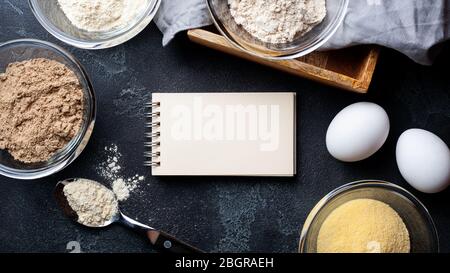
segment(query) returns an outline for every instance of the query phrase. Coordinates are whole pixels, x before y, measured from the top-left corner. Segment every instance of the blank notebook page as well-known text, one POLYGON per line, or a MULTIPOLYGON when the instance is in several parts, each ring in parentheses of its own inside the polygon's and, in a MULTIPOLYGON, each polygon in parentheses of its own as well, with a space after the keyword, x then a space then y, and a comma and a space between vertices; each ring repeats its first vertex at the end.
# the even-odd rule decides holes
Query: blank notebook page
POLYGON ((155 122, 159 121, 160 125, 154 128, 153 132, 160 131, 160 136, 152 139, 153 142, 159 142, 158 146, 154 147, 153 152, 159 152, 160 156, 152 159, 159 164, 152 167, 152 175, 216 175, 239 176, 293 176, 296 172, 295 148, 296 138, 296 98, 295 93, 153 93, 152 98, 153 104, 159 102, 159 106, 153 108, 153 113, 159 112, 159 117, 152 120, 155 122))

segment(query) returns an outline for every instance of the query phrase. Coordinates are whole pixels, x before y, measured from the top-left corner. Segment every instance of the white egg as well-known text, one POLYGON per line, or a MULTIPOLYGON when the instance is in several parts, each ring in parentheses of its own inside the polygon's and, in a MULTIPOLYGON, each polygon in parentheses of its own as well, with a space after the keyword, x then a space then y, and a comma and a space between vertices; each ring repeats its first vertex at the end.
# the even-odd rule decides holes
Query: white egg
POLYGON ((444 190, 450 183, 450 151, 447 145, 439 137, 432 133, 421 129, 411 129, 404 132, 398 139, 396 150, 396 158, 399 169, 404 179, 417 190, 427 193, 435 193, 444 190))
POLYGON ((328 129, 326 136, 326 145, 330 154, 337 159, 346 162, 353 162, 362 160, 368 158, 380 149, 385 142, 388 136, 390 127, 389 119, 387 114, 383 108, 376 104, 368 102, 360 102, 348 106, 339 112, 332 121, 328 129))

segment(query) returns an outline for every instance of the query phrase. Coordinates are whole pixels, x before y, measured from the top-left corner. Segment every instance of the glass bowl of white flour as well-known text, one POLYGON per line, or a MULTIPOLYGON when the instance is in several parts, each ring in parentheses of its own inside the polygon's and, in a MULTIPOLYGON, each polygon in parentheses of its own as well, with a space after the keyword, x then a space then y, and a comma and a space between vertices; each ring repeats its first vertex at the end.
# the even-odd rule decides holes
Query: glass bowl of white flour
POLYGON ((319 48, 332 37, 342 22, 346 14, 349 0, 280 0, 276 1, 254 0, 207 0, 208 7, 214 22, 220 33, 224 36, 235 46, 248 53, 262 58, 278 60, 297 58, 308 54, 319 48))
POLYGON ((37 19, 48 32, 60 40, 76 47, 87 49, 96 49, 107 48, 115 46, 125 42, 135 36, 145 28, 151 21, 155 15, 162 0, 53 0, 28 0, 33 12, 37 19))

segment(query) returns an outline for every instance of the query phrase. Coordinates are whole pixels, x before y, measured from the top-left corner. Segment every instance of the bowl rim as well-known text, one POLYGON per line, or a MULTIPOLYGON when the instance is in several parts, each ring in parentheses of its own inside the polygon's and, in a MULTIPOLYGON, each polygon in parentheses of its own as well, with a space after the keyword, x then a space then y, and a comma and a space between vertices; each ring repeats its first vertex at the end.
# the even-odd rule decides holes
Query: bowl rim
POLYGON ((277 60, 288 60, 298 58, 309 54, 320 48, 323 45, 333 36, 341 25, 347 13, 349 2, 349 0, 343 0, 344 4, 340 13, 336 21, 336 25, 330 28, 327 34, 318 41, 314 42, 312 46, 310 46, 306 49, 295 53, 276 56, 269 55, 250 50, 244 47, 233 39, 223 27, 219 21, 211 5, 210 0, 206 0, 208 10, 214 24, 222 36, 230 43, 235 47, 248 54, 256 57, 268 60, 276 61, 277 60))
POLYGON ((121 44, 133 38, 146 28, 153 19, 159 9, 162 0, 150 0, 153 4, 149 3, 149 7, 142 16, 135 24, 130 26, 123 31, 117 34, 112 36, 108 39, 97 41, 87 41, 79 40, 69 35, 62 31, 52 23, 41 13, 39 8, 37 8, 37 0, 28 0, 29 5, 38 22, 43 26, 46 31, 59 40, 65 43, 73 46, 79 48, 92 50, 110 48, 121 44))
POLYGON ((327 194, 319 200, 310 212, 307 217, 304 223, 300 233, 300 237, 298 251, 300 253, 306 253, 304 250, 306 241, 311 225, 315 221, 318 214, 329 202, 331 200, 343 193, 348 191, 357 188, 368 186, 379 186, 390 189, 397 189, 399 194, 416 204, 417 209, 422 211, 431 228, 430 232, 433 236, 435 240, 436 246, 436 251, 438 254, 440 250, 439 243, 439 238, 434 220, 432 218, 428 210, 422 202, 415 196, 412 193, 400 186, 386 181, 375 179, 367 179, 365 180, 360 180, 348 183, 338 187, 327 194))
POLYGON ((63 48, 55 44, 37 39, 28 38, 24 39, 16 39, 0 43, 0 49, 15 44, 35 45, 42 46, 48 49, 56 52, 65 58, 67 58, 81 75, 87 87, 82 89, 89 95, 86 99, 90 102, 88 107, 86 107, 87 113, 86 121, 83 124, 82 131, 78 132, 76 136, 61 150, 57 154, 61 151, 66 151, 65 155, 46 166, 36 169, 31 169, 23 170, 9 167, 0 163, 0 175, 11 178, 22 180, 31 180, 46 177, 56 173, 68 166, 81 154, 90 138, 95 124, 97 112, 97 101, 95 92, 90 79, 83 65, 69 52, 63 48))

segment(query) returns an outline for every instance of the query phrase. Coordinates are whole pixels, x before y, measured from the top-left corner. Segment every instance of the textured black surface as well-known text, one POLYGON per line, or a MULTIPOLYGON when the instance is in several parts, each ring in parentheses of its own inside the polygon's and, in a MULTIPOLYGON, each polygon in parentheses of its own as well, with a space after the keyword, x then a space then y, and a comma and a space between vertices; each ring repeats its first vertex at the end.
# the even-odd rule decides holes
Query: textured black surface
POLYGON ((384 50, 369 95, 364 96, 348 93, 269 69, 192 44, 182 34, 166 48, 161 47, 161 35, 153 23, 131 41, 112 49, 97 51, 81 50, 62 44, 48 34, 37 22, 25 2, 0 0, 0 42, 20 38, 36 38, 57 43, 71 51, 86 67, 98 95, 98 117, 94 133, 84 153, 70 166, 59 174, 37 181, 22 181, 0 178, 0 252, 65 252, 68 241, 79 241, 84 252, 152 252, 145 240, 131 231, 119 226, 98 230, 87 229, 71 222, 62 215, 52 197, 52 189, 57 181, 69 177, 83 177, 105 181, 98 173, 98 165, 105 160, 104 147, 116 142, 122 155, 123 176, 130 176, 138 173, 147 176, 139 190, 121 207, 130 216, 160 228, 207 251, 234 252, 296 252, 300 229, 308 213, 318 200, 334 188, 351 181, 370 178, 388 180, 412 190, 427 206, 436 222, 441 241, 441 251, 450 252, 450 215, 449 204, 450 190, 434 195, 422 194, 412 189, 401 177, 395 163, 395 141, 406 128, 419 127, 434 131, 450 144, 450 100, 449 47, 434 67, 421 67, 395 52, 384 50), (143 137, 143 105, 155 91, 173 92, 194 91, 280 91, 297 91, 299 101, 298 176, 292 179, 282 178, 152 178, 148 169, 142 167, 143 137), (327 153, 324 140, 328 124, 338 111, 349 104, 361 100, 374 101, 384 107, 390 116, 392 129, 388 141, 376 155, 360 163, 346 164, 336 161, 327 153))

